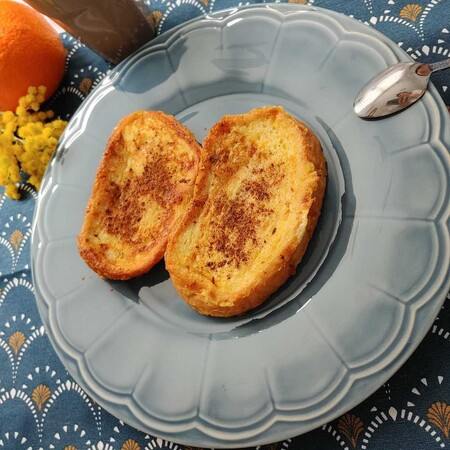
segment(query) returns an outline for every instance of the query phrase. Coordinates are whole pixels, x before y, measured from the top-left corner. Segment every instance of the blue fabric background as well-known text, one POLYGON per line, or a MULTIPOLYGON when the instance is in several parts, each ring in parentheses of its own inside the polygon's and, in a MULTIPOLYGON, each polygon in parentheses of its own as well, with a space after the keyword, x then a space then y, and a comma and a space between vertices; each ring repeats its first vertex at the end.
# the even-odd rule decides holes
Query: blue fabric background
MULTIPOLYGON (((99 450, 190 449, 184 446, 165 442, 137 431, 120 422, 89 399, 71 378, 54 353, 45 333, 36 308, 29 266, 29 240, 36 193, 24 183, 21 188, 24 198, 21 202, 10 201, 0 192, 0 447, 7 449, 94 449, 99 450)), ((450 331, 450 314, 447 301, 423 343, 401 370, 375 394, 341 418, 306 435, 263 447, 267 450, 285 449, 320 450, 346 449, 407 450, 437 449, 450 446, 450 362, 448 358, 450 331)), ((424 61, 434 61, 448 56, 450 49, 450 1, 444 0, 309 0, 313 4, 345 13, 371 25, 391 38, 414 58, 424 61)), ((66 74, 61 88, 49 103, 63 118, 69 118, 94 86, 100 81, 110 68, 106 62, 70 36, 63 34, 63 39, 68 51, 66 74)), ((158 22, 158 32, 162 32, 184 21, 205 13, 257 1, 216 0, 146 0, 158 22)), ((433 81, 446 102, 450 104, 450 75, 448 71, 433 75, 433 81)), ((291 3, 306 3, 301 0, 291 0, 291 3)))

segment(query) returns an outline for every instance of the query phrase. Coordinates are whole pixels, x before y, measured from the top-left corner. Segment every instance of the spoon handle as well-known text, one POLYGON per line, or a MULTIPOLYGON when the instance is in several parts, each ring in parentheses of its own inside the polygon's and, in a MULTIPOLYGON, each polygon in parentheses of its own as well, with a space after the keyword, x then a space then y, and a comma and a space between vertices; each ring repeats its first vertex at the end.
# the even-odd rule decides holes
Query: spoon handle
POLYGON ((445 59, 447 60, 444 60, 433 63, 428 64, 428 65, 432 72, 433 72, 445 69, 450 67, 450 59, 445 59))

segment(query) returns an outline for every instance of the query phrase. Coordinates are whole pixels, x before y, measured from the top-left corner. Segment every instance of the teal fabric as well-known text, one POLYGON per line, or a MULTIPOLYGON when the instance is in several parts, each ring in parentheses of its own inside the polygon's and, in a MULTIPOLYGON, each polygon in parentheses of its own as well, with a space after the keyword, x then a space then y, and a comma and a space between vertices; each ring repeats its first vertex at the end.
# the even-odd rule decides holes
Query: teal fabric
MULTIPOLYGON (((95 449, 99 450, 188 449, 184 446, 166 442, 137 431, 115 419, 86 396, 60 363, 47 338, 36 308, 30 271, 29 241, 36 193, 25 183, 20 186, 24 199, 18 202, 9 200, 0 192, 0 447, 7 449, 95 449)), ((409 450, 437 449, 450 446, 450 363, 447 357, 450 333, 450 314, 447 301, 426 338, 404 367, 376 393, 357 407, 332 423, 305 435, 263 447, 268 450, 283 449, 322 450, 344 449, 409 450)), ((425 62, 438 60, 448 56, 450 49, 450 2, 446 0, 314 0, 315 5, 342 12, 369 24, 391 38, 414 58, 425 62)), ((98 56, 67 34, 63 34, 62 38, 68 50, 67 68, 63 84, 49 104, 63 118, 69 118, 94 86, 105 76, 110 66, 98 56)), ((176 25, 201 14, 255 1, 241 2, 233 0, 146 0, 159 19, 158 32, 162 32, 176 25)), ((446 102, 450 104, 450 71, 433 75, 433 81, 446 102)))

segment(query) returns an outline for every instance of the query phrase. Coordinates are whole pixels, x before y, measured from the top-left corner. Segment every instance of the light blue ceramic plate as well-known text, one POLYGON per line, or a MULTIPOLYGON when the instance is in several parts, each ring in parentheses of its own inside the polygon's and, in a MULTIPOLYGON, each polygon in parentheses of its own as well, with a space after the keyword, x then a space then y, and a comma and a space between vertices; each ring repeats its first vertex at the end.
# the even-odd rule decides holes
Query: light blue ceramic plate
POLYGON ((32 246, 34 280, 39 308, 52 343, 68 370, 90 396, 112 413, 137 428, 179 442, 206 447, 245 446, 276 441, 317 427, 356 405, 388 379, 417 347, 436 315, 449 288, 449 163, 450 125, 447 111, 433 86, 419 103, 401 114, 382 121, 364 122, 352 113, 353 98, 368 79, 391 63, 407 59, 405 54, 383 36, 357 22, 337 14, 314 8, 279 5, 233 10, 198 20, 163 35, 125 61, 92 93, 70 123, 43 184, 36 213, 32 246), (329 180, 322 218, 307 255, 295 275, 262 308, 242 318, 226 320, 210 319, 195 314, 178 298, 162 264, 141 278, 128 283, 108 283, 91 272, 78 255, 74 238, 79 231, 94 175, 110 131, 121 117, 138 109, 159 109, 175 114, 192 129, 200 140, 211 125, 225 113, 238 113, 262 104, 281 104, 313 128, 322 141, 329 167, 329 180))

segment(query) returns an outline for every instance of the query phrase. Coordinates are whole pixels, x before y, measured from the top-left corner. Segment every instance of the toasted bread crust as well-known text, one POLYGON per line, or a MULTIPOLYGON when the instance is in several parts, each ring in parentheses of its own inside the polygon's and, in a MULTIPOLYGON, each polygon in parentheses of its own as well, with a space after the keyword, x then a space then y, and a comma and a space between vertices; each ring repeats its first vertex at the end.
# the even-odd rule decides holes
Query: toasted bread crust
POLYGON ((78 237, 79 254, 95 272, 105 278, 123 280, 138 276, 146 272, 162 259, 166 248, 168 236, 183 213, 191 198, 200 156, 200 147, 192 134, 173 117, 161 112, 140 111, 132 114, 121 120, 112 133, 96 175, 81 231, 78 237))
POLYGON ((319 141, 305 125, 288 114, 279 106, 254 109, 247 114, 223 117, 210 131, 204 141, 202 157, 191 206, 169 240, 165 256, 166 266, 177 290, 187 303, 201 314, 224 317, 238 315, 258 306, 294 273, 305 252, 319 218, 326 185, 326 164, 319 141), (271 132, 284 146, 288 141, 291 148, 267 161, 262 153, 266 148, 257 145, 270 138, 271 132), (263 134, 253 140, 245 135, 245 128, 258 130, 259 123, 263 124, 269 137, 263 134), (236 149, 232 150, 233 138, 237 143, 236 149), (283 134, 289 135, 289 140, 283 140, 283 134), (280 170, 271 172, 272 165, 280 170), (277 233, 277 224, 283 228, 277 233), (253 167, 247 177, 248 167, 253 167))

